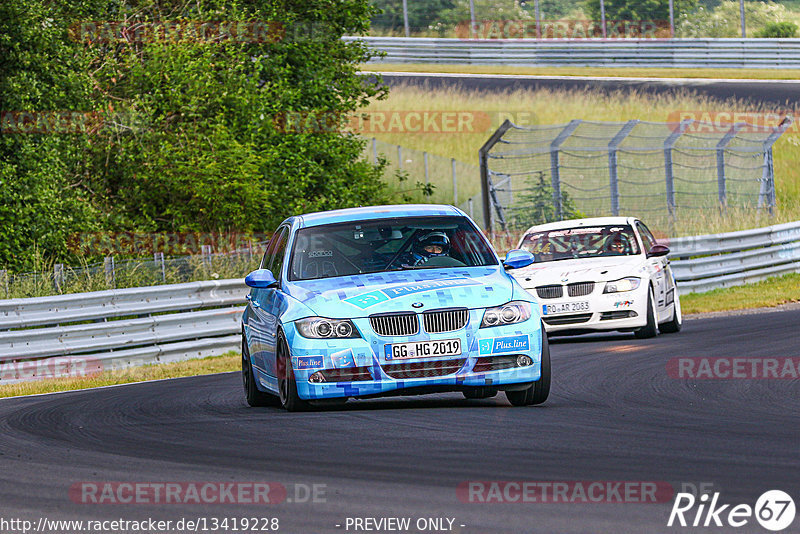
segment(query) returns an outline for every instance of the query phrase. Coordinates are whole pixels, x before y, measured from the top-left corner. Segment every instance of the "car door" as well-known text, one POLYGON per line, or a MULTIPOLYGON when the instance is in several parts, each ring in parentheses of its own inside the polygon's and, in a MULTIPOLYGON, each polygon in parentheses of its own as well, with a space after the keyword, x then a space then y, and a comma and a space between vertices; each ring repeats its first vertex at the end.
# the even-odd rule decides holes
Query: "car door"
MULTIPOLYGON (((647 259, 648 266, 653 282, 657 308, 659 315, 662 315, 667 305, 667 269, 668 261, 666 257, 651 257, 647 259)), ((637 221, 636 226, 643 244, 645 255, 656 243, 656 239, 643 222, 637 221)))
MULTIPOLYGON (((249 297, 249 307, 250 345, 253 364, 256 368, 270 376, 275 378, 274 358, 277 335, 276 294, 281 290, 278 288, 252 288, 249 297)), ((281 268, 288 238, 288 227, 282 226, 275 233, 267 248, 259 268, 271 270, 280 286, 281 268)))

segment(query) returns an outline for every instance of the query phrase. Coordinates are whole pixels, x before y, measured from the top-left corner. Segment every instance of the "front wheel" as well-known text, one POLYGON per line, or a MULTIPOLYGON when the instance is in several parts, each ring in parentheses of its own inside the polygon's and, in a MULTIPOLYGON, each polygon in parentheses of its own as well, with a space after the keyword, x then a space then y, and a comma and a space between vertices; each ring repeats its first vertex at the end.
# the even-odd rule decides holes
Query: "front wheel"
POLYGON ((277 367, 280 404, 286 410, 290 412, 304 411, 309 409, 310 405, 305 401, 299 397, 288 347, 284 336, 281 331, 278 335, 276 361, 277 367))
POLYGON ((250 358, 249 351, 245 335, 242 333, 242 378, 246 401, 251 407, 272 406, 276 405, 278 399, 274 396, 261 391, 257 388, 250 358))
POLYGON ((679 298, 677 294, 677 290, 674 290, 673 315, 671 320, 658 326, 661 333, 676 333, 680 331, 682 327, 682 316, 679 298))
POLYGON ((533 383, 529 388, 519 391, 506 391, 506 396, 511 405, 518 406, 537 405, 545 402, 549 396, 551 377, 551 364, 548 338, 543 324, 541 330, 542 338, 541 361, 541 374, 540 379, 533 383))
POLYGON ((658 328, 656 316, 655 300, 652 287, 648 290, 647 317, 647 322, 645 326, 635 331, 634 334, 636 338, 642 339, 655 337, 658 333, 658 328))

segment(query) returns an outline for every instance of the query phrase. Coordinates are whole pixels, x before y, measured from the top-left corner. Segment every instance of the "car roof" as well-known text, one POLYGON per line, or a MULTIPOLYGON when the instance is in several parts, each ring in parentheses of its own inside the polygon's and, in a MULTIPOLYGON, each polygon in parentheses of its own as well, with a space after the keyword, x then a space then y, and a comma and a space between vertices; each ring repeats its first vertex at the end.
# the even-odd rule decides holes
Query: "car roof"
POLYGON ((342 209, 301 215, 291 218, 297 220, 299 228, 308 227, 352 221, 369 220, 402 217, 435 216, 463 216, 464 214, 461 210, 449 205, 421 204, 407 204, 403 205, 395 205, 373 206, 342 209))
POLYGON ((600 217, 565 220, 533 226, 526 230, 525 234, 533 232, 554 230, 566 228, 571 228, 591 226, 618 225, 632 225, 638 219, 634 217, 614 216, 600 217))

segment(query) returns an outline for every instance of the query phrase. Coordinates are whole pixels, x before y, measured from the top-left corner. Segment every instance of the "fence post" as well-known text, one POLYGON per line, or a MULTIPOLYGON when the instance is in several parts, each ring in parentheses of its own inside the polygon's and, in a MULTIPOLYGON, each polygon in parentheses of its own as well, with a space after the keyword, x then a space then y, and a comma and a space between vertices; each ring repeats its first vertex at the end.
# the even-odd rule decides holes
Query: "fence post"
POLYGON ((560 175, 560 160, 559 162, 560 147, 583 121, 579 119, 574 119, 568 124, 550 144, 551 168, 551 184, 553 191, 553 204, 556 218, 560 220, 563 216, 560 175))
POLYGON ((671 133, 664 142, 665 175, 667 206, 670 217, 674 219, 675 205, 674 179, 673 170, 672 151, 676 143, 679 138, 691 124, 695 122, 694 119, 687 119, 682 121, 671 133))
POLYGON ((716 145, 716 160, 718 188, 718 200, 723 211, 725 210, 727 203, 726 178, 725 173, 725 150, 736 134, 746 123, 736 123, 729 129, 716 145))
POLYGON ((458 192, 457 183, 456 160, 453 158, 451 158, 452 175, 453 189, 453 205, 456 206, 458 205, 458 192))
POLYGON ((428 157, 428 153, 423 151, 424 168, 425 184, 428 185, 429 183, 429 170, 428 157))
POLYGON ((62 290, 64 279, 64 269, 63 271, 64 264, 59 263, 54 264, 53 281, 55 290, 60 294, 62 290))
POLYGON ((774 169, 772 147, 777 140, 794 122, 792 116, 786 116, 767 138, 763 143, 764 157, 764 169, 762 175, 762 179, 758 202, 758 207, 763 207, 765 200, 769 210, 769 214, 772 215, 775 204, 774 169))
POLYGON ((0 280, 2 280, 3 288, 4 286, 5 298, 8 299, 9 297, 9 277, 8 272, 5 268, 0 271, 0 280))
POLYGON ((115 262, 113 256, 106 256, 104 259, 104 270, 106 281, 107 286, 112 288, 116 288, 115 271, 115 262))
POLYGON ((473 196, 468 199, 468 203, 469 213, 470 218, 474 220, 473 200, 473 196))
POLYGON ((166 283, 165 265, 164 252, 155 252, 154 255, 154 259, 157 264, 160 264, 160 268, 162 280, 162 282, 166 283))
POLYGON ((403 168, 402 151, 402 147, 399 145, 397 145, 398 165, 398 167, 401 171, 403 168))
POLYGON ((612 215, 619 216, 619 191, 617 167, 617 153, 620 145, 625 138, 630 134, 633 129, 639 122, 639 120, 629 120, 611 140, 608 145, 609 174, 610 180, 610 187, 611 207, 612 215))
POLYGON ((479 150, 479 163, 481 182, 481 188, 482 208, 485 227, 491 237, 493 230, 491 210, 491 192, 492 188, 491 183, 491 179, 488 167, 488 153, 494 146, 513 125, 507 118, 479 150))
POLYGON ((202 245, 201 248, 202 260, 204 265, 207 269, 211 270, 211 245, 202 245))
POLYGON ((375 137, 374 138, 373 136, 372 141, 372 142, 373 164, 377 164, 378 157, 377 154, 377 141, 375 137))

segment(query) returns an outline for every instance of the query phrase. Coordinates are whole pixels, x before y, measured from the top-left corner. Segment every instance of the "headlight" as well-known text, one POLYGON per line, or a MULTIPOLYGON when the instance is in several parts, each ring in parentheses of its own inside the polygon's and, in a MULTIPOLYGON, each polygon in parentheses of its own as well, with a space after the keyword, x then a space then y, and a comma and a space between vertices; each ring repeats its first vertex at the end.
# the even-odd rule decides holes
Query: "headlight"
POLYGON ((627 277, 619 280, 607 282, 603 293, 611 293, 631 291, 638 288, 641 280, 637 277, 627 277))
POLYGON ((319 317, 309 317, 295 321, 295 325, 301 336, 314 339, 335 338, 359 338, 360 336, 354 325, 350 320, 342 319, 330 319, 319 317))
POLYGON ((522 322, 528 320, 531 315, 530 303, 523 301, 513 301, 501 306, 486 309, 480 328, 499 326, 522 322))

